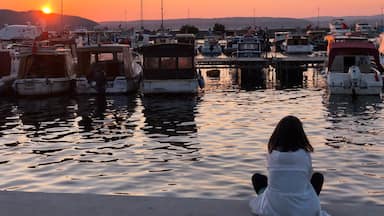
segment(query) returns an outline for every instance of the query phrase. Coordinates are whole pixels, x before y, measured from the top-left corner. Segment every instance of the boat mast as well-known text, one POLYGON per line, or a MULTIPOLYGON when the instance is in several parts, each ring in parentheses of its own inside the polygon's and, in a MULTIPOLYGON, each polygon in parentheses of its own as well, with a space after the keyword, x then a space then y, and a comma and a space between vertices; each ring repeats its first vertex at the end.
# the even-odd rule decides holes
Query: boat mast
POLYGON ((61 0, 61 18, 60 22, 62 23, 60 23, 62 30, 63 31, 64 31, 64 27, 63 14, 63 0, 61 0))
POLYGON ((161 31, 164 32, 164 24, 163 9, 163 0, 161 0, 161 31))
POLYGON ((141 0, 140 7, 141 9, 140 14, 140 18, 141 22, 140 20, 141 24, 140 23, 141 26, 141 30, 144 30, 143 15, 143 0, 141 0))
POLYGON ((317 10, 318 9, 317 24, 317 28, 319 29, 319 25, 320 13, 320 9, 318 6, 317 10))
POLYGON ((384 31, 384 24, 383 20, 384 18, 384 14, 383 9, 384 9, 382 6, 381 11, 381 30, 384 31))

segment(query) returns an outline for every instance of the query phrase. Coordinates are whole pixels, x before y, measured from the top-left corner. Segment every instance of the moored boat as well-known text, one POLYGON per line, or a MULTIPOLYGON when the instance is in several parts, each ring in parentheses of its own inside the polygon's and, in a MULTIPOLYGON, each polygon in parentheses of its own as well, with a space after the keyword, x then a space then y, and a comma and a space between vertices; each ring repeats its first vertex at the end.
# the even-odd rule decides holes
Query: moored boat
POLYGON ((312 53, 313 51, 313 45, 310 44, 307 37, 298 35, 293 35, 295 36, 288 36, 285 40, 281 45, 281 50, 286 53, 291 54, 305 54, 312 53))
POLYGON ((76 89, 76 93, 81 94, 85 94, 124 93, 136 91, 139 87, 139 84, 142 77, 142 66, 133 60, 132 52, 128 45, 114 44, 106 44, 104 45, 100 45, 79 47, 77 50, 78 62, 77 68, 76 89))
POLYGON ((17 51, 16 50, 11 48, 12 49, 0 49, 0 93, 4 93, 9 91, 12 90, 12 85, 14 81, 17 77, 19 69, 19 65, 20 59, 17 51))
POLYGON ((70 49, 68 49, 53 47, 38 47, 34 46, 34 47, 20 51, 20 61, 18 77, 14 82, 12 86, 14 90, 18 95, 29 96, 50 95, 63 93, 71 91, 72 81, 74 80, 75 76, 73 65, 73 60, 70 49))
POLYGON ((366 42, 346 41, 344 42, 336 42, 331 44, 329 53, 327 73, 327 80, 328 88, 331 94, 363 95, 381 95, 383 84, 381 74, 384 71, 379 59, 379 53, 373 44, 366 42))
POLYGON ((172 44, 161 44, 144 47, 142 51, 144 61, 143 70, 143 74, 142 93, 146 94, 167 93, 197 93, 202 80, 201 75, 197 73, 195 66, 194 54, 195 54, 193 45, 187 44, 181 44, 176 43, 172 44))

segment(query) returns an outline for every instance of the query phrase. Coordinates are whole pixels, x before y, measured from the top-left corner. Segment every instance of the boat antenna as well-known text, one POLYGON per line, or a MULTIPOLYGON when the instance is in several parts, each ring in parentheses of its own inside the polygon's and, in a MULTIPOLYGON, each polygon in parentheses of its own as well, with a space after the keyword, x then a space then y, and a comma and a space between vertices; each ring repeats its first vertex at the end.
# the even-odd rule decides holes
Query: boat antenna
POLYGON ((124 17, 125 21, 124 19, 125 23, 125 28, 128 29, 127 15, 127 9, 125 9, 124 13, 124 17))
POLYGON ((255 16, 256 11, 255 13, 255 8, 253 8, 253 24, 255 28, 256 24, 256 16, 255 18, 256 14, 255 16))
POLYGON ((164 13, 163 8, 163 0, 161 0, 161 31, 164 32, 164 22, 163 11, 164 13))
POLYGON ((318 6, 317 10, 318 14, 317 19, 317 27, 319 30, 319 25, 320 13, 320 9, 318 6))
POLYGON ((141 8, 140 13, 140 18, 141 26, 141 30, 144 30, 143 15, 143 0, 141 0, 140 7, 141 8))
POLYGON ((384 7, 381 7, 381 28, 383 32, 384 28, 384 23, 383 21, 384 17, 384 10, 383 12, 384 7))

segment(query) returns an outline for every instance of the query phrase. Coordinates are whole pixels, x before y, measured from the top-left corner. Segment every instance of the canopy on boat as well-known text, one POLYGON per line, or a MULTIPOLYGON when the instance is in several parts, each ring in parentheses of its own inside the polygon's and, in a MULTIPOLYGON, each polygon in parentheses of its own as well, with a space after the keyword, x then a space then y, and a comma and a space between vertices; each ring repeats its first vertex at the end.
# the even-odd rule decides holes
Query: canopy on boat
POLYGON ((169 43, 167 44, 157 44, 141 48, 141 52, 144 58, 143 71, 144 79, 153 80, 183 79, 192 79, 196 78, 196 74, 194 56, 195 54, 194 45, 190 44, 169 43))
POLYGON ((380 72, 384 73, 384 70, 380 62, 380 60, 379 53, 377 49, 372 43, 366 42, 349 41, 346 41, 342 42, 336 42, 331 45, 328 59, 329 59, 328 63, 328 67, 332 67, 331 66, 336 56, 345 55, 366 55, 374 57, 374 61, 378 68, 380 72))

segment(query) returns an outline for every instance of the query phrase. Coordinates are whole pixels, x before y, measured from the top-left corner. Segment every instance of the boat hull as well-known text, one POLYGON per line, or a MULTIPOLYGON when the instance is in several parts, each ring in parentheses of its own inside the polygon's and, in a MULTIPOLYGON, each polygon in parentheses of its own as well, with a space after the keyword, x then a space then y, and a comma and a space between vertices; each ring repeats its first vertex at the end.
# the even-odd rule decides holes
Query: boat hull
POLYGON ((137 91, 139 87, 139 78, 131 80, 126 79, 128 78, 122 77, 116 77, 115 79, 111 81, 107 81, 105 88, 105 92, 99 92, 97 89, 96 84, 94 81, 90 81, 86 78, 84 77, 80 77, 76 79, 76 88, 75 90, 77 94, 96 94, 103 93, 110 94, 125 93, 137 91))
POLYGON ((193 94, 198 92, 199 85, 197 79, 179 79, 177 80, 144 80, 143 83, 142 88, 142 92, 145 94, 152 94, 171 93, 189 93, 193 94))
POLYGON ((375 77, 375 74, 371 73, 362 75, 359 81, 354 84, 351 79, 349 74, 345 73, 330 73, 327 77, 328 89, 330 94, 351 95, 382 95, 383 82, 380 76, 375 77))
POLYGON ((29 96, 48 95, 52 95, 59 94, 71 91, 71 79, 67 78, 35 78, 31 79, 17 79, 13 84, 13 88, 16 93, 17 94, 23 96, 29 96))

